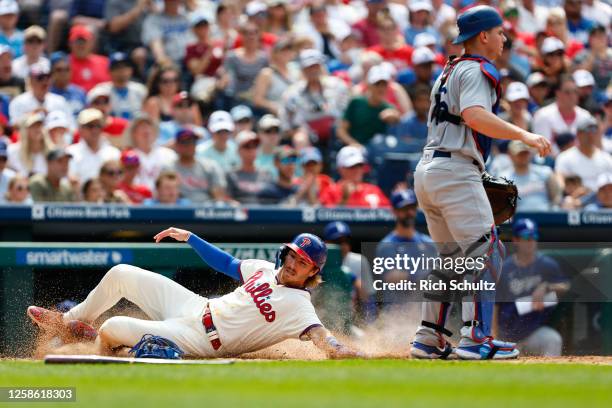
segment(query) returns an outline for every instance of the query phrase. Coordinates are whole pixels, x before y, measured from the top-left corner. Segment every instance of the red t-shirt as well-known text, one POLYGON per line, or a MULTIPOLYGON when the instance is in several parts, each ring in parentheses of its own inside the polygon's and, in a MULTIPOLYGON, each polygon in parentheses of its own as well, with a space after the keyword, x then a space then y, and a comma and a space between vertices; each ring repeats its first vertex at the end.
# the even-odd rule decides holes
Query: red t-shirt
POLYGON ((365 18, 354 24, 352 28, 359 32, 361 39, 362 44, 366 47, 371 47, 379 44, 380 42, 379 38, 378 31, 376 24, 370 21, 366 18, 365 18))
POLYGON ((119 190, 124 191, 132 203, 137 204, 141 204, 145 199, 152 198, 152 193, 150 189, 144 185, 128 185, 124 183, 120 183, 119 190))
MULTIPOLYGON (((354 192, 349 197, 345 205, 349 207, 382 208, 390 208, 390 202, 379 187, 375 185, 367 183, 360 183, 354 192)), ((332 184, 320 192, 320 200, 322 205, 330 207, 338 206, 342 198, 342 186, 344 182, 340 181, 338 183, 332 184)))
POLYGON ((406 69, 412 66, 411 57, 412 57, 413 49, 410 45, 404 45, 394 50, 389 50, 384 48, 380 45, 376 45, 369 48, 369 50, 375 52, 381 56, 384 60, 389 62, 393 64, 398 71, 406 69))
MULTIPOLYGON (((267 32, 262 32, 260 40, 262 45, 265 50, 269 50, 275 45, 278 40, 278 38, 275 34, 267 32)), ((242 36, 240 33, 236 38, 235 42, 233 46, 234 49, 242 47, 242 36)))
POLYGON ((222 44, 209 44, 195 43, 187 46, 186 50, 185 63, 187 65, 191 59, 198 59, 204 56, 209 48, 213 47, 213 48, 209 64, 205 71, 200 73, 209 77, 215 75, 218 69, 222 65, 223 59, 223 48, 222 44))
POLYGON ((69 58, 72 73, 71 82, 72 83, 81 87, 86 91, 90 90, 99 83, 110 81, 109 64, 108 57, 92 54, 84 59, 77 59, 71 54, 69 58))
MULTIPOLYGON (((123 118, 115 117, 108 117, 106 126, 102 130, 105 134, 111 137, 121 137, 129 124, 129 121, 123 118)), ((73 143, 77 143, 80 139, 80 135, 78 129, 73 136, 73 143)))

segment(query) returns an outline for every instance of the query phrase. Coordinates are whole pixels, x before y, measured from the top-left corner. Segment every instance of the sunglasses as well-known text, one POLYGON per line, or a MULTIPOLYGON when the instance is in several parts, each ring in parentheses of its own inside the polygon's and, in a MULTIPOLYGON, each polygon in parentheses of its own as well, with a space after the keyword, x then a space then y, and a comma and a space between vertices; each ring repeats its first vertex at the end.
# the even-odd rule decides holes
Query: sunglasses
POLYGON ((110 103, 110 99, 106 97, 102 97, 100 98, 96 98, 93 102, 92 100, 92 105, 97 105, 108 104, 110 103))
POLYGON ((26 185, 16 185, 15 188, 16 191, 28 191, 29 189, 30 188, 26 185))
POLYGON ((64 72, 68 72, 70 71, 70 67, 56 67, 58 68, 53 68, 53 72, 58 72, 56 73, 64 72))
POLYGON ((259 144, 260 143, 247 143, 241 146, 242 149, 247 149, 249 150, 258 148, 259 144))
POLYGON ((268 134, 275 134, 280 133, 280 128, 276 127, 270 127, 272 128, 265 129, 261 132, 268 134))
POLYGON ((35 81, 40 82, 48 81, 50 79, 50 75, 48 74, 43 74, 41 75, 36 75, 31 78, 35 80, 35 81))
POLYGON ((188 138, 184 138, 177 140, 177 144, 182 145, 188 145, 195 144, 196 142, 196 138, 192 137, 186 137, 188 138))
POLYGON ((563 93, 569 95, 577 94, 578 92, 578 90, 576 89, 566 89, 562 90, 563 93))
POLYGON ((123 175, 123 170, 117 169, 115 170, 103 170, 102 173, 109 176, 114 177, 123 175))
POLYGON ((82 126, 85 128, 90 129, 102 129, 102 125, 99 123, 89 123, 82 126))
POLYGON ((174 77, 172 78, 161 78, 160 83, 163 84, 169 84, 176 83, 178 82, 178 78, 174 78, 174 77))
POLYGON ((248 118, 244 118, 237 121, 238 124, 247 124, 251 122, 252 120, 253 119, 246 117, 248 118))
POLYGON ((37 38, 29 38, 25 40, 26 45, 27 44, 41 44, 44 42, 41 39, 37 38))
POLYGON ((547 56, 560 57, 562 57, 564 55, 564 51, 557 51, 547 54, 547 56))
POLYGON ((289 156, 291 157, 282 158, 279 162, 283 165, 293 165, 297 163, 297 157, 293 156, 289 156))

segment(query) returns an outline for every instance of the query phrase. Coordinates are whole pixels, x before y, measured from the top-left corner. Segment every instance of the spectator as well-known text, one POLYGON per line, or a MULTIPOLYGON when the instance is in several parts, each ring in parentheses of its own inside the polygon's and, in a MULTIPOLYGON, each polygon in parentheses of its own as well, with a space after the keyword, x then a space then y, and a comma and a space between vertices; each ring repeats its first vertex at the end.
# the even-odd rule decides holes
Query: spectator
POLYGON ((54 94, 61 96, 66 100, 73 117, 77 117, 80 111, 83 110, 86 104, 86 92, 79 86, 70 83, 72 74, 71 67, 68 56, 64 52, 58 51, 50 55, 51 71, 51 84, 49 91, 54 94))
POLYGON ((176 134, 176 140, 174 145, 177 157, 170 167, 180 175, 181 182, 180 189, 181 197, 185 198, 195 204, 209 204, 213 202, 222 202, 227 199, 226 192, 227 186, 225 174, 219 165, 215 161, 198 159, 195 157, 196 147, 196 143, 200 136, 190 129, 179 129, 176 134))
POLYGON ((160 133, 156 144, 168 146, 172 145, 176 134, 179 130, 187 128, 194 132, 198 135, 199 139, 208 138, 209 135, 205 128, 196 125, 196 119, 194 116, 194 102, 186 91, 181 91, 173 97, 172 112, 173 120, 162 122, 159 127, 160 133))
POLYGON ((328 223, 324 229, 323 237, 327 245, 332 244, 336 245, 340 248, 342 259, 342 269, 349 274, 353 283, 353 292, 354 314, 357 315, 361 310, 361 314, 367 322, 372 321, 375 316, 376 312, 375 298, 376 292, 373 285, 373 276, 368 259, 358 253, 352 252, 351 239, 352 234, 349 226, 343 222, 336 221, 328 223))
POLYGON ((183 61, 187 45, 194 41, 190 28, 189 19, 181 12, 181 1, 177 0, 163 0, 163 10, 158 13, 152 13, 147 15, 143 23, 142 32, 142 43, 146 45, 151 51, 154 59, 157 64, 161 66, 172 64, 180 65, 183 61))
POLYGON ((545 34, 548 36, 552 36, 560 40, 564 46, 565 53, 569 58, 573 58, 576 54, 582 50, 584 46, 584 42, 572 38, 570 31, 568 29, 568 24, 565 12, 562 8, 554 7, 549 10, 546 22, 546 27, 545 34))
POLYGON ((570 37, 584 44, 588 43, 588 36, 589 30, 596 24, 591 20, 587 19, 582 16, 582 8, 583 0, 564 0, 564 9, 567 20, 567 26, 570 33, 570 37))
POLYGON ((152 190, 162 169, 171 167, 176 158, 176 153, 172 150, 166 147, 156 145, 158 128, 155 121, 146 115, 136 116, 128 128, 129 142, 139 156, 140 162, 139 174, 134 181, 138 184, 143 184, 152 190))
POLYGON ((598 25, 609 25, 612 18, 612 6, 608 3, 598 0, 585 0, 582 4, 581 13, 584 18, 590 20, 594 22, 598 25))
POLYGON ((71 154, 73 158, 70 163, 69 173, 71 178, 77 179, 82 183, 90 179, 98 176, 103 163, 109 160, 118 160, 120 156, 119 150, 111 145, 102 135, 102 131, 104 124, 104 116, 102 112, 94 108, 90 108, 82 110, 77 119, 78 129, 80 136, 79 142, 68 147, 67 151, 71 154))
POLYGON ((509 106, 508 110, 499 115, 502 119, 528 131, 532 131, 532 117, 528 110, 528 105, 530 97, 529 90, 526 85, 521 82, 511 82, 506 88, 505 94, 504 96, 509 106))
POLYGON ((600 174, 597 179, 596 202, 590 204, 585 207, 585 211, 600 211, 605 210, 609 211, 612 210, 612 172, 600 174))
POLYGON ((122 191, 126 194, 132 204, 141 204, 145 199, 152 198, 152 192, 148 187, 142 184, 136 184, 134 181, 139 172, 140 163, 140 159, 137 153, 132 149, 126 149, 121 154, 120 162, 123 173, 123 177, 118 187, 122 191))
POLYGON ((17 58, 23 54, 24 36, 22 31, 17 28, 17 24, 19 16, 19 6, 16 0, 0 0, 0 45, 5 45, 10 47, 13 55, 17 58))
POLYGON ((533 155, 529 147, 520 141, 511 141, 508 147, 508 151, 512 164, 512 168, 501 172, 499 175, 514 181, 517 186, 519 194, 521 198, 517 203, 517 211, 521 212, 536 211, 546 212, 558 208, 561 201, 561 196, 562 190, 558 179, 550 167, 531 163, 533 155))
POLYGON ((236 146, 231 137, 235 129, 234 123, 230 114, 224 111, 214 111, 211 115, 208 122, 208 128, 211 134, 211 139, 205 141, 198 146, 196 151, 198 158, 211 160, 217 163, 226 173, 230 171, 239 164, 239 158, 237 152, 236 146))
POLYGON ((4 198, 6 204, 18 204, 31 205, 33 202, 31 197, 29 193, 28 178, 22 175, 17 175, 10 180, 8 185, 8 189, 4 198))
POLYGON ((50 65, 49 60, 44 55, 44 42, 46 38, 46 33, 44 29, 36 24, 28 27, 24 32, 24 54, 12 61, 12 71, 16 77, 24 79, 28 76, 30 66, 40 63, 50 65))
POLYGON ((33 201, 38 202, 72 202, 77 201, 77 195, 73 187, 67 178, 69 166, 69 162, 72 157, 64 148, 54 148, 46 154, 47 169, 46 173, 39 173, 30 177, 29 186, 33 201))
POLYGON ((50 75, 49 66, 42 64, 37 64, 30 67, 29 80, 30 90, 14 98, 9 105, 9 112, 12 125, 19 125, 25 116, 34 111, 41 111, 48 112, 58 110, 65 112, 68 117, 72 118, 72 112, 66 101, 63 97, 49 92, 50 82, 50 75))
POLYGON ((564 177, 564 186, 562 208, 566 210, 575 210, 580 209, 585 205, 583 204, 593 198, 593 193, 583 185, 580 176, 576 175, 569 175, 564 177))
POLYGON ((104 17, 104 11, 106 0, 72 0, 72 4, 70 10, 69 19, 72 25, 81 25, 89 27, 94 33, 99 34, 106 24, 104 17))
POLYGON ((90 203, 100 204, 104 203, 105 192, 101 182, 99 178, 90 178, 83 184, 82 191, 83 198, 85 202, 90 203))
POLYGON ((130 204, 130 200, 126 193, 122 190, 120 188, 123 172, 120 162, 117 160, 111 160, 104 162, 100 170, 99 179, 102 185, 104 192, 103 202, 113 204, 130 204))
POLYGON ((289 40, 281 40, 275 44, 272 50, 269 66, 262 69, 257 76, 255 80, 253 92, 253 105, 258 108, 268 113, 278 116, 281 108, 283 95, 290 85, 298 81, 300 75, 299 70, 293 68, 290 62, 294 59, 293 43, 289 40))
POLYGON ((236 128, 236 133, 246 130, 252 131, 254 127, 254 118, 253 111, 246 105, 236 105, 230 112, 231 116, 236 128))
POLYGON ((599 137, 597 121, 589 115, 586 119, 582 119, 577 126, 577 137, 578 145, 569 149, 558 156, 555 164, 555 171, 562 176, 575 175, 579 175, 585 187, 594 192, 597 191, 597 179, 598 175, 608 172, 612 172, 612 158, 609 153, 603 151, 597 146, 599 137))
POLYGON ((498 282, 496 298, 499 299, 496 307, 497 321, 496 335, 518 343, 521 352, 527 355, 552 356, 560 356, 562 351, 562 339, 559 333, 547 325, 554 309, 546 306, 544 302, 550 297, 552 291, 555 299, 569 289, 569 282, 563 275, 557 262, 548 256, 539 254, 537 250, 538 228, 534 221, 530 219, 518 219, 512 227, 512 240, 515 251, 514 255, 505 259, 503 267, 505 277, 498 282), (520 314, 518 310, 516 301, 530 302, 528 313, 520 314))
POLYGON ((222 45, 212 42, 210 38, 210 23, 207 17, 202 14, 196 14, 191 21, 192 30, 196 38, 196 42, 187 46, 185 58, 185 65, 194 78, 196 82, 204 78, 209 82, 214 79, 223 63, 224 51, 222 45))
POLYGON ((64 35, 67 30, 67 24, 70 10, 73 0, 55 0, 51 1, 45 1, 48 5, 48 50, 51 54, 57 51, 64 45, 64 35))
POLYGON ((333 126, 343 113, 347 105, 349 97, 349 92, 343 81, 336 77, 328 76, 323 73, 323 57, 321 53, 313 49, 302 50, 299 59, 304 79, 291 86, 285 93, 284 100, 280 115, 281 122, 286 128, 294 141, 294 145, 299 148, 309 144, 309 141, 320 144, 325 145, 331 136, 333 126))
POLYGON ((591 73, 594 77, 596 90, 600 93, 604 93, 612 80, 612 49, 608 45, 608 37, 605 26, 597 25, 591 29, 589 36, 588 48, 579 53, 574 60, 575 68, 583 69, 591 73))
POLYGON ((8 45, 0 44, 0 93, 12 99, 18 95, 22 94, 25 90, 25 85, 24 80, 12 74, 12 62, 13 56, 11 48, 8 45))
POLYGON ((429 33, 426 32, 415 35, 414 48, 428 47, 434 54, 435 56, 434 63, 441 68, 445 67, 446 60, 446 56, 439 52, 439 39, 429 33))
POLYGON ((272 178, 268 172, 263 171, 256 167, 255 162, 257 155, 260 140, 256 133, 249 131, 243 131, 237 134, 236 141, 238 147, 238 151, 241 161, 241 165, 227 174, 228 190, 230 196, 242 204, 259 204, 259 195, 270 182, 272 178))
POLYGON ((264 116, 259 120, 257 128, 260 141, 260 146, 256 156, 255 163, 257 168, 269 174, 274 179, 278 176, 274 158, 276 150, 280 143, 281 137, 281 121, 275 116, 269 114, 264 116))
POLYGON ((580 69, 575 71, 572 75, 578 89, 578 105, 582 108, 590 112, 593 112, 599 108, 599 105, 595 99, 593 94, 594 90, 595 80, 592 74, 588 71, 580 69))
POLYGON ((98 55, 93 53, 95 42, 94 36, 88 27, 81 25, 76 25, 71 28, 69 36, 69 44, 71 52, 69 57, 69 61, 71 68, 71 80, 70 82, 81 87, 87 92, 97 85, 110 80, 109 69, 109 62, 107 56, 98 55))
POLYGON ((63 111, 52 111, 46 115, 44 123, 44 128, 48 134, 51 143, 57 148, 61 148, 66 147, 72 143, 73 136, 70 130, 71 123, 66 115, 63 111))
POLYGON ((138 68, 138 73, 142 75, 147 55, 147 52, 141 40, 142 35, 143 23, 147 15, 153 11, 154 7, 154 1, 150 0, 106 0, 104 7, 104 18, 107 22, 106 31, 108 38, 108 54, 110 55, 115 52, 125 52, 138 68))
MULTIPOLYGON (((102 134, 112 145, 121 149, 128 143, 124 137, 125 131, 129 124, 128 120, 119 117, 111 116, 111 107, 110 103, 111 93, 111 88, 104 86, 97 86, 87 93, 87 99, 88 106, 99 110, 104 115, 102 134)), ((77 133, 74 138, 78 140, 79 136, 77 133)))
POLYGON ((397 24, 391 16, 383 13, 378 16, 377 21, 378 35, 380 43, 368 49, 377 53, 386 61, 390 62, 399 73, 413 65, 411 61, 413 50, 412 46, 407 45, 399 32, 397 24))
MULTIPOLYGON (((338 47, 338 55, 334 58, 330 60, 327 60, 326 65, 330 73, 336 75, 342 75, 346 74, 350 75, 351 68, 354 64, 358 64, 364 51, 359 38, 356 32, 351 30, 350 26, 346 26, 344 29, 336 30, 335 37, 338 47)), ((294 41, 294 47, 296 42, 298 41, 294 41)))
MULTIPOLYGON (((431 89, 434 83, 436 78, 439 74, 439 69, 434 70, 435 59, 436 57, 433 51, 427 47, 421 47, 414 50, 411 61, 412 61, 413 68, 406 71, 401 76, 399 80, 404 87, 409 91, 413 91, 419 85, 425 86, 431 89)), ((413 93, 409 96, 414 97, 413 93)))
MULTIPOLYGON (((421 257, 427 252, 429 256, 435 256, 435 248, 433 245, 433 241, 428 235, 418 232, 415 227, 416 223, 417 209, 418 205, 416 196, 413 190, 409 189, 401 189, 392 193, 391 200, 395 224, 394 229, 390 232, 381 240, 376 249, 376 257, 393 258, 397 254, 406 255, 412 258, 421 257)), ((418 273, 417 277, 421 277, 423 270, 410 271, 402 270, 386 271, 383 277, 384 282, 397 283, 403 280, 415 280, 410 276, 418 273)), ((396 294, 389 291, 384 291, 383 296, 384 303, 403 303, 410 299, 404 294, 396 294)))
MULTIPOLYGON (((173 121, 173 116, 172 107, 175 97, 180 91, 180 72, 176 66, 165 66, 153 70, 149 78, 148 85, 148 94, 142 109, 150 117, 157 122, 173 121)), ((191 109, 197 124, 201 124, 201 117, 199 111, 195 105, 191 109)))
POLYGON ((555 141, 557 135, 561 133, 568 132, 576 133, 577 124, 591 116, 588 112, 577 106, 578 100, 577 88, 575 83, 571 76, 564 76, 560 79, 558 87, 555 90, 555 102, 540 109, 534 115, 533 122, 534 132, 544 136, 551 141, 555 141))
POLYGON ((517 28, 519 32, 534 34, 544 30, 548 11, 547 7, 537 4, 536 0, 522 0, 518 5, 519 19, 517 28))
POLYGON ((218 5, 216 11, 216 24, 212 27, 211 34, 211 40, 221 42, 224 49, 228 49, 233 47, 237 41, 238 33, 236 29, 236 25, 240 12, 237 5, 228 1, 221 1, 218 5))
POLYGON ((180 197, 180 178, 179 174, 171 170, 165 170, 160 173, 155 182, 156 193, 154 198, 145 200, 142 204, 149 205, 157 205, 178 206, 191 205, 191 203, 188 199, 180 197))
POLYGON ((241 28, 241 35, 244 37, 243 46, 229 52, 226 57, 223 65, 225 73, 222 80, 222 84, 228 84, 224 87, 223 94, 226 99, 225 103, 229 109, 236 104, 243 103, 249 103, 252 101, 251 88, 256 77, 262 69, 268 65, 268 58, 266 53, 261 49, 260 36, 260 32, 258 26, 251 22, 247 22, 241 28))
POLYGON ((530 98, 528 106, 529 113, 533 114, 537 110, 542 107, 548 104, 547 97, 549 90, 548 83, 545 76, 540 72, 534 72, 528 76, 526 83, 528 87, 529 91, 530 98))
POLYGON ((265 31, 270 33, 280 38, 290 32, 292 28, 291 24, 292 20, 291 10, 289 8, 288 0, 267 0, 268 7, 267 12, 267 17, 265 27, 265 31))
POLYGON ((315 1, 310 4, 309 10, 309 22, 296 27, 295 31, 299 35, 308 37, 313 43, 312 48, 317 50, 328 59, 333 59, 340 56, 340 50, 338 49, 337 34, 343 31, 350 30, 348 24, 341 20, 330 18, 327 11, 327 5, 320 1, 315 1))
POLYGON ((411 142, 416 141, 424 144, 427 138, 428 130, 428 115, 430 107, 430 88, 423 85, 418 85, 413 92, 414 96, 412 100, 414 112, 402 117, 399 123, 394 129, 394 134, 405 142, 411 142))
POLYGON ((415 36, 421 33, 426 32, 437 38, 438 33, 431 24, 433 23, 432 16, 433 9, 430 2, 426 0, 412 0, 409 5, 409 19, 410 25, 404 32, 404 37, 407 44, 414 45, 414 40, 415 36))
POLYGON ((360 35, 362 43, 366 47, 371 47, 379 44, 380 42, 379 34, 377 28, 377 16, 387 8, 387 0, 366 0, 367 16, 353 25, 353 29, 357 31, 360 35))
POLYGON ((547 37, 543 42, 540 52, 542 57, 542 63, 540 68, 546 77, 551 90, 560 85, 560 81, 562 77, 568 70, 569 62, 565 56, 565 47, 562 42, 562 41, 554 37, 547 37))
POLYGON ((303 185, 299 187, 294 184, 294 178, 296 166, 298 158, 297 151, 289 146, 280 146, 275 155, 275 164, 277 168, 278 176, 276 182, 268 182, 266 186, 259 192, 258 199, 261 204, 278 204, 290 206, 294 206, 298 204, 314 205, 318 204, 318 200, 314 201, 313 197, 309 196, 307 186, 303 185))
POLYGON ((367 96, 358 96, 353 98, 350 102, 345 112, 340 126, 337 131, 337 136, 344 144, 351 145, 365 145, 377 134, 387 134, 387 126, 398 122, 400 117, 398 111, 385 101, 385 97, 387 93, 387 89, 390 79, 389 72, 380 65, 371 68, 367 77, 368 87, 367 96))
MULTIPOLYGON (((245 21, 241 16, 241 20, 237 23, 240 25, 251 24, 261 28, 259 37, 260 43, 264 51, 268 53, 278 39, 275 35, 266 31, 267 7, 266 2, 256 0, 247 2, 243 13, 247 18, 245 21)), ((243 46, 244 36, 240 32, 232 48, 239 48, 243 46)))
POLYGON ((111 81, 97 85, 95 89, 102 87, 108 88, 108 94, 110 98, 109 115, 130 121, 140 111, 148 91, 145 86, 132 80, 133 76, 133 66, 127 54, 121 52, 117 52, 110 55, 110 75, 111 81))
POLYGON ((20 140, 8 146, 8 167, 20 174, 28 177, 33 174, 40 173, 46 173, 47 169, 45 156, 53 146, 50 141, 43 131, 43 123, 46 116, 41 112, 32 112, 25 117, 21 125, 20 134, 20 140))
POLYGON ((371 208, 386 208, 390 206, 389 201, 380 188, 375 185, 363 182, 365 171, 365 166, 367 163, 361 148, 354 146, 345 146, 338 153, 337 158, 337 168, 340 175, 339 181, 323 190, 320 197, 321 204, 329 207, 334 206, 362 207, 371 208))
POLYGON ((7 143, 1 140, 0 141, 0 203, 3 201, 8 188, 9 181, 16 175, 15 171, 7 167, 8 157, 7 143))
POLYGON ((302 149, 299 162, 302 164, 302 177, 295 179, 294 183, 306 190, 306 194, 309 200, 309 202, 319 204, 319 199, 321 192, 333 184, 333 179, 326 174, 323 173, 323 158, 320 151, 315 147, 307 147, 302 149))

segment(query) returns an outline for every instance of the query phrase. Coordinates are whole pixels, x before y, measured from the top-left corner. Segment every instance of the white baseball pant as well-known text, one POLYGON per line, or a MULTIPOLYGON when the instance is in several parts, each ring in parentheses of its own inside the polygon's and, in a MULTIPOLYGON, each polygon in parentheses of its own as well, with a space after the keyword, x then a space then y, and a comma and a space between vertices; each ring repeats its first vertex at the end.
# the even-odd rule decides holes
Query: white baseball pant
POLYGON ((111 347, 123 346, 134 346, 146 333, 167 338, 174 342, 188 355, 212 357, 216 354, 206 334, 202 319, 208 299, 194 293, 168 278, 162 275, 129 265, 119 264, 110 269, 83 302, 64 314, 64 322, 74 319, 89 322, 93 321, 123 298, 132 302, 144 311, 151 320, 145 320, 122 316, 116 316, 106 320, 99 330, 111 347))

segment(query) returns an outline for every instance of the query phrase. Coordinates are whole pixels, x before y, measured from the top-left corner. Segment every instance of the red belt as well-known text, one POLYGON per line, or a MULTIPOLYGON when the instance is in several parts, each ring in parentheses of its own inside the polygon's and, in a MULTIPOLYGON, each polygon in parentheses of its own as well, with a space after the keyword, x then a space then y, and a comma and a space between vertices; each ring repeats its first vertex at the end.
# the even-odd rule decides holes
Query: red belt
POLYGON ((207 306, 204 314, 202 318, 202 322, 210 342, 214 350, 218 350, 222 344, 219 338, 217 330, 213 322, 211 312, 209 307, 207 306))

